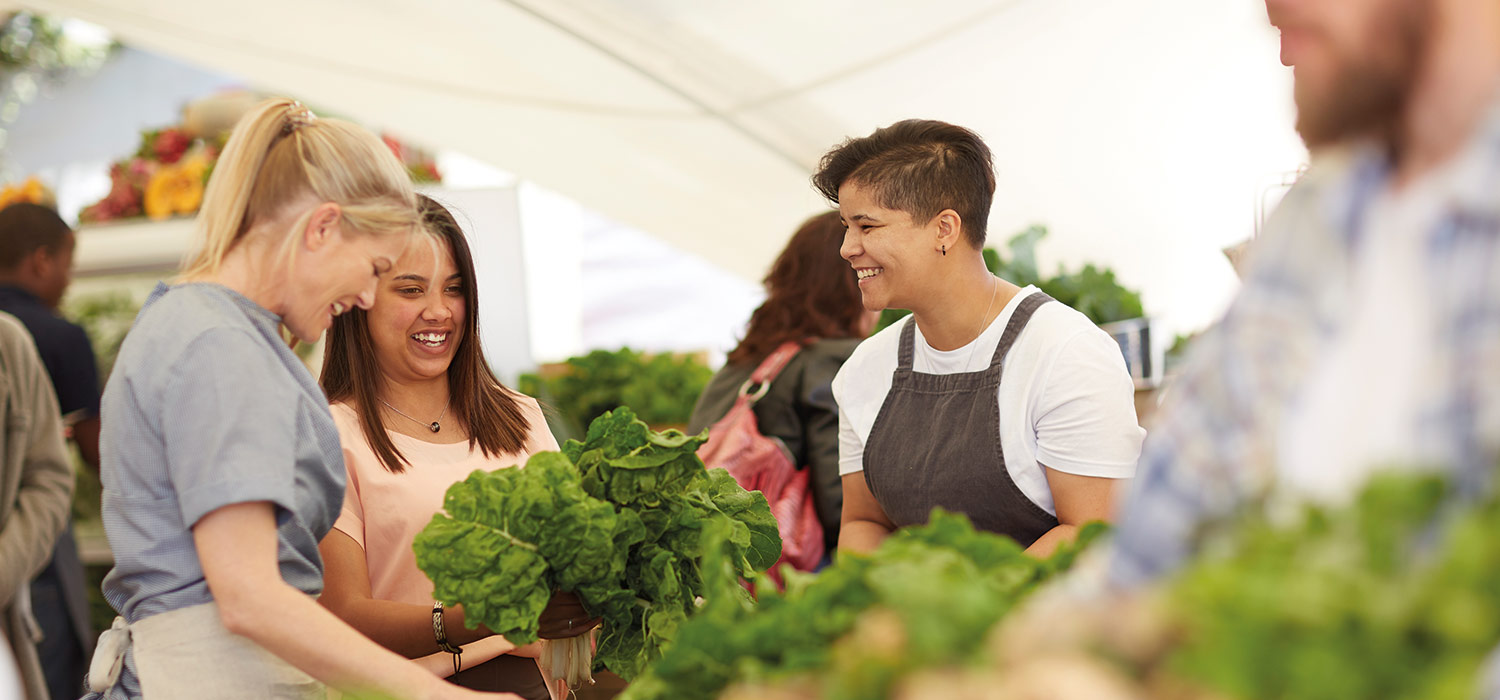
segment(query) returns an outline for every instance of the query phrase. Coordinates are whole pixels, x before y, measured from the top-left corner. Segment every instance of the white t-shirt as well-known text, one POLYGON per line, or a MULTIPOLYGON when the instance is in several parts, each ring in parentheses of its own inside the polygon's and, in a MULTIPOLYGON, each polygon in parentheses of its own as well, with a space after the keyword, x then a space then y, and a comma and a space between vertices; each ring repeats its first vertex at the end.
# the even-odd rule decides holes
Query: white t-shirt
MULTIPOLYGON (((1139 426, 1134 409, 1134 387, 1118 344, 1078 311, 1054 301, 1040 305, 1010 350, 997 394, 1002 448, 1010 477, 1026 496, 1049 513, 1056 514, 1043 466, 1062 472, 1092 477, 1129 478, 1134 475, 1145 431, 1139 426)), ((840 417, 840 472, 845 475, 863 471, 864 447, 892 384, 892 376, 897 367, 900 333, 910 316, 862 342, 832 382, 840 417)), ((1019 292, 976 341, 951 351, 937 351, 927 343, 919 328, 915 329, 913 371, 939 375, 981 371, 989 366, 1007 323, 1022 299, 1039 291, 1030 285, 1019 292)), ((934 439, 952 439, 960 436, 938 436, 934 439)))

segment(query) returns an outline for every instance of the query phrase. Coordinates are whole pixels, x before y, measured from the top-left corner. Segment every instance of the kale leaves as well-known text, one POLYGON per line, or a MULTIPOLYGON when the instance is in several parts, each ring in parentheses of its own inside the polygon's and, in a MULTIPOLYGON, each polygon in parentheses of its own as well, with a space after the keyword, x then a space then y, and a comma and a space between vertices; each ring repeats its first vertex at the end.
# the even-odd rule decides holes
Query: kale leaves
POLYGON ((842 553, 832 565, 813 575, 787 571, 786 591, 778 594, 772 585, 761 586, 755 603, 734 596, 739 574, 731 559, 739 548, 722 531, 720 549, 709 549, 704 572, 711 595, 703 609, 679 631, 677 640, 621 697, 630 700, 711 700, 735 684, 813 679, 812 696, 840 700, 886 697, 901 677, 915 669, 968 661, 984 650, 979 641, 1012 607, 1054 574, 1068 568, 1079 551, 1107 529, 1101 523, 1090 524, 1081 531, 1077 543, 1065 545, 1049 560, 1032 559, 1012 539, 974 530, 967 517, 935 509, 928 525, 899 529, 869 556, 842 553))
MULTIPOLYGON (((723 470, 707 471, 695 453, 707 436, 687 436, 677 431, 653 432, 624 406, 593 421, 583 442, 568 440, 561 452, 537 453, 522 468, 475 472, 446 492, 444 508, 415 539, 417 565, 434 581, 434 596, 448 605, 463 604, 468 624, 481 624, 519 645, 538 639, 538 619, 555 590, 576 592, 589 612, 604 619, 595 662, 630 681, 676 636, 705 593, 701 570, 705 529, 723 536, 735 575, 747 577, 774 564, 782 548, 776 523, 763 494, 745 491, 723 470)), ((743 597, 743 589, 726 593, 743 597)))

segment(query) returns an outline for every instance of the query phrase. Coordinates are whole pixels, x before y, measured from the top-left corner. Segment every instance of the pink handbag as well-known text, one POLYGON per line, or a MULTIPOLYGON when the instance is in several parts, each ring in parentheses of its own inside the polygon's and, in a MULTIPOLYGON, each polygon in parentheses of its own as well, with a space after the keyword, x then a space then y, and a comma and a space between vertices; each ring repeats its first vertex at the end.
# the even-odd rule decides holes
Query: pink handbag
POLYGON ((766 358, 741 388, 738 397, 729 412, 709 428, 709 439, 697 452, 707 468, 725 468, 745 490, 758 490, 764 494, 777 521, 782 543, 782 555, 769 574, 781 586, 780 565, 786 563, 801 571, 811 571, 819 564, 825 552, 822 528, 816 514, 810 485, 811 469, 798 469, 785 445, 779 439, 762 434, 752 409, 755 403, 766 394, 775 378, 802 347, 798 342, 788 342, 779 347, 766 358))

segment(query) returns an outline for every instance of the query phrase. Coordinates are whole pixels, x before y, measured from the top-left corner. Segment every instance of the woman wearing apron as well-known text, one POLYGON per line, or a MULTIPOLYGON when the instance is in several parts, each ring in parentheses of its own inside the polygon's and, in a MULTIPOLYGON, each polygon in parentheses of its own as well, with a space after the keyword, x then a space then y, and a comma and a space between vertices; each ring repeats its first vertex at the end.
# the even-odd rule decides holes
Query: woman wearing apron
POLYGON ((116 563, 103 585, 106 598, 122 615, 101 640, 89 673, 89 688, 108 698, 199 699, 325 698, 325 683, 343 688, 371 688, 399 698, 487 697, 452 685, 370 641, 316 603, 324 573, 316 545, 331 527, 343 503, 344 473, 338 435, 322 392, 282 336, 283 328, 302 342, 314 342, 341 312, 370 305, 378 275, 399 258, 417 221, 416 201, 406 173, 377 137, 349 123, 321 119, 289 99, 260 103, 237 124, 215 169, 198 221, 201 245, 176 285, 158 285, 133 323, 102 398, 103 518, 116 563))
POLYGON ((868 552, 897 528, 926 522, 933 506, 966 514, 978 528, 1011 537, 1036 556, 1047 556, 1087 521, 1110 519, 1117 483, 1133 475, 1144 433, 1134 414, 1133 386, 1117 344, 1081 314, 1048 298, 1034 287, 1020 288, 988 273, 981 254, 995 182, 989 150, 973 132, 944 122, 908 120, 846 142, 825 155, 813 183, 838 207, 847 229, 840 254, 855 268, 866 309, 908 308, 913 314, 862 343, 832 384, 840 413, 840 467, 845 495, 839 548, 868 552))

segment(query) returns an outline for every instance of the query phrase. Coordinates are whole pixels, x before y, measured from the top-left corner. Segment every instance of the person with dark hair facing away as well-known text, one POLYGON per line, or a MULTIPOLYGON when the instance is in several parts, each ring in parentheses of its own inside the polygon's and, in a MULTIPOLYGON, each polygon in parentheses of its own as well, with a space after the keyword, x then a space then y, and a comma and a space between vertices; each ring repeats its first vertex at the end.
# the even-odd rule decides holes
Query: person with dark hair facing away
POLYGON ((815 511, 822 526, 826 552, 831 555, 837 545, 842 504, 842 493, 838 465, 838 413, 830 383, 860 341, 871 332, 879 314, 864 309, 854 273, 838 255, 844 231, 837 211, 812 216, 801 225, 771 267, 764 281, 768 298, 753 312, 745 335, 699 397, 689 423, 689 433, 696 434, 724 417, 756 368, 783 343, 795 342, 803 345, 752 408, 761 433, 781 440, 796 466, 810 470, 815 511))
POLYGON ((989 273, 981 256, 995 181, 989 148, 972 131, 939 121, 906 120, 844 142, 825 155, 812 182, 838 208, 846 228, 840 254, 855 270, 866 309, 907 308, 913 314, 861 343, 832 384, 840 415, 840 459, 844 496, 840 548, 868 552, 897 528, 925 522, 934 506, 967 515, 978 528, 1011 537, 1035 556, 1046 556, 1089 521, 1110 519, 1117 483, 1133 475, 1143 435, 1134 411, 1133 386, 1117 344, 1084 316, 1031 287, 1020 288, 989 273))
MULTIPOLYGON (((94 352, 84 329, 60 316, 57 309, 70 283, 76 236, 54 210, 38 204, 17 203, 0 210, 0 310, 16 316, 29 330, 53 385, 63 420, 87 465, 97 473, 99 467, 100 387, 94 352)), ((86 661, 91 653, 94 634, 90 623, 85 576, 70 526, 57 538, 52 559, 31 584, 32 605, 42 636, 37 648, 53 698, 74 698, 81 693, 86 661)))
MULTIPOLYGON (((381 279, 369 310, 352 310, 337 319, 331 331, 320 381, 330 401, 342 446, 348 483, 341 514, 319 546, 327 568, 321 604, 372 639, 467 688, 516 693, 530 700, 545 700, 550 694, 536 662, 537 644, 520 649, 482 625, 469 629, 461 606, 445 608, 433 600, 433 584, 417 566, 413 548, 415 537, 441 509, 447 489, 479 468, 488 471, 522 465, 531 454, 559 449, 537 402, 502 385, 487 364, 478 332, 478 297, 472 253, 456 220, 441 204, 419 194, 422 225, 429 234, 414 242, 381 279)), ((540 630, 543 638, 575 637, 595 625, 574 594, 562 593, 543 611, 540 630)))

